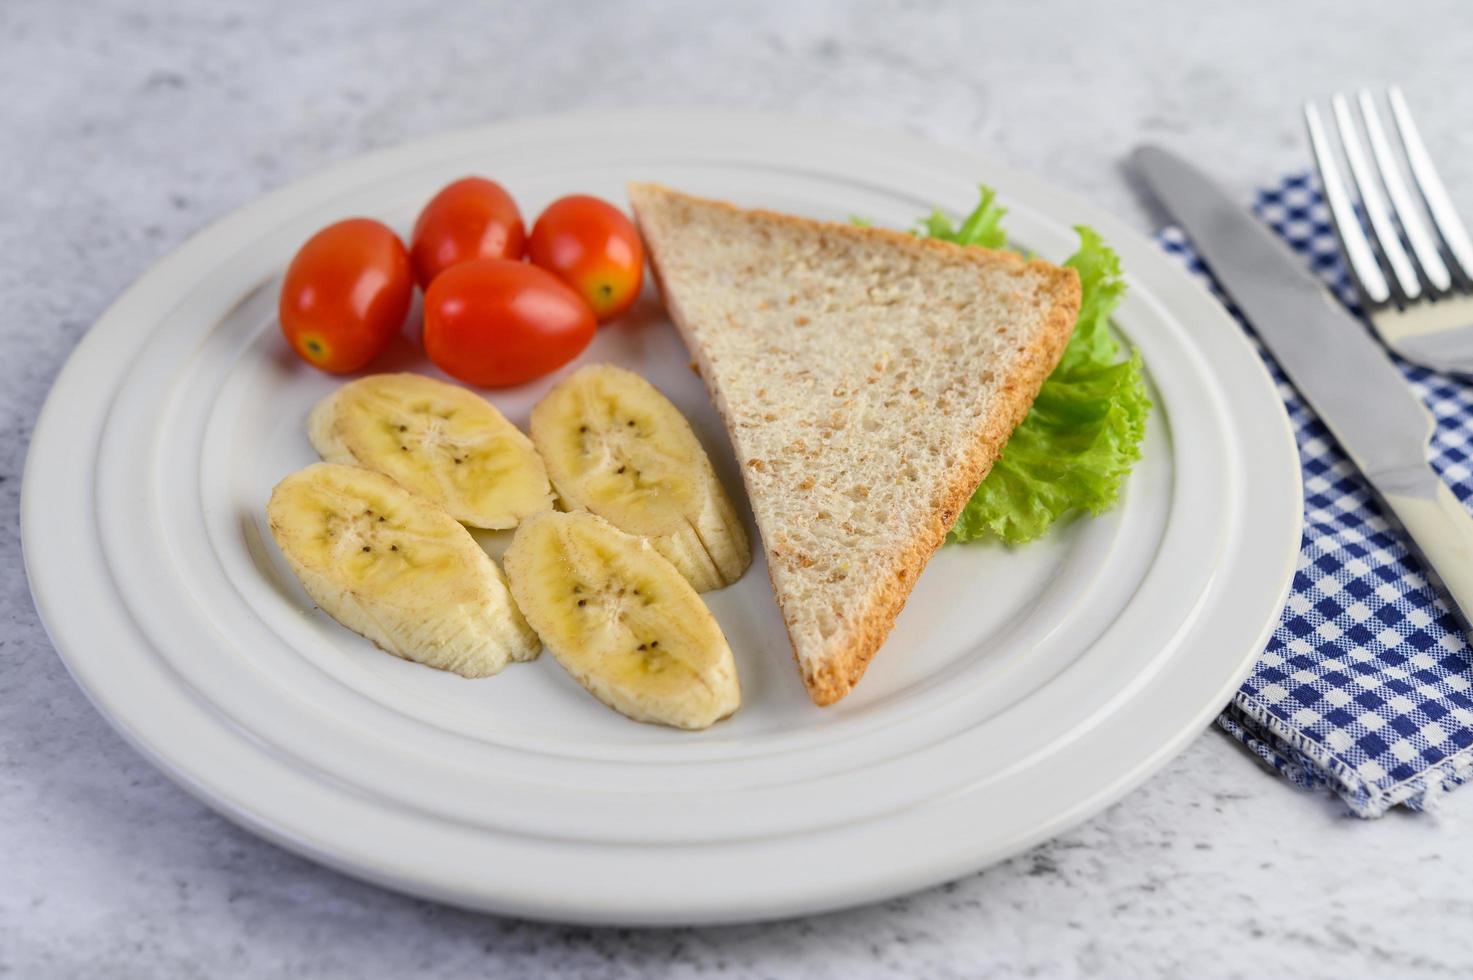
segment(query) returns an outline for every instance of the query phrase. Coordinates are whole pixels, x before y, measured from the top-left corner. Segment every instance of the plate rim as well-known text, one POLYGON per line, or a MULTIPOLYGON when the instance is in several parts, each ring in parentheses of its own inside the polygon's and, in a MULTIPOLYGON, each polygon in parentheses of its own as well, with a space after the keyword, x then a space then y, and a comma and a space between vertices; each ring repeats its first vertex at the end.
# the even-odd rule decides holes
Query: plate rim
MULTIPOLYGON (((1292 547, 1285 546, 1276 604, 1231 676, 1221 683, 1216 696, 1153 752, 1131 765, 1107 790, 976 860, 954 859, 942 870, 929 867, 874 883, 870 890, 816 900, 812 894, 790 902, 770 901, 766 908, 698 909, 691 917, 628 915, 629 909, 581 910, 570 917, 575 920, 626 923, 748 921, 862 904, 959 876, 1017 852, 1086 818, 1124 795, 1177 754, 1218 711, 1246 675, 1275 625, 1293 580, 1302 529, 1302 479, 1292 427, 1273 380, 1245 334, 1203 286, 1130 225, 1040 179, 960 149, 939 146, 910 135, 793 115, 735 110, 634 110, 530 117, 451 131, 353 157, 266 193, 209 223, 153 265, 100 315, 94 328, 116 318, 146 285, 158 283, 200 241, 219 234, 248 213, 328 184, 345 171, 381 167, 399 158, 431 158, 443 148, 546 127, 565 128, 592 121, 661 126, 738 124, 779 129, 796 125, 847 141, 884 140, 969 165, 975 172, 998 175, 1005 193, 1049 214, 1066 209, 1070 218, 1095 225, 1124 257, 1127 270, 1144 264, 1161 269, 1175 296, 1167 306, 1195 305, 1194 316, 1216 321, 1230 333, 1261 375, 1262 387, 1277 409, 1279 448, 1288 450, 1294 530, 1292 547)), ((488 902, 483 895, 471 895, 384 873, 348 861, 278 827, 240 803, 229 800, 172 763, 167 754, 131 730, 115 707, 89 683, 81 666, 57 641, 62 613, 36 586, 35 568, 46 563, 40 541, 42 505, 36 487, 49 446, 45 436, 60 412, 58 392, 76 384, 80 366, 103 343, 105 331, 92 330, 82 339, 60 370, 34 427, 22 481, 21 504, 22 550, 34 603, 48 635, 75 682, 116 731, 172 779, 223 816, 286 848, 349 874, 401 890, 470 907, 561 921, 571 918, 560 909, 488 902)))

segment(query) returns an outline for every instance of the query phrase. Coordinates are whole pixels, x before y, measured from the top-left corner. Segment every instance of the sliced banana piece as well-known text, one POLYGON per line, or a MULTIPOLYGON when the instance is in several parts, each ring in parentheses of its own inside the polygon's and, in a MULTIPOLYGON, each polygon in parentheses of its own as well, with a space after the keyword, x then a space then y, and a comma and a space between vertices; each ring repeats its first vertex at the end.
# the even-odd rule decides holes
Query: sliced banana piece
POLYGON ((308 420, 308 434, 314 448, 325 461, 360 465, 388 475, 407 488, 442 505, 455 519, 476 528, 501 529, 514 527, 523 517, 552 508, 552 495, 545 467, 531 442, 490 403, 467 389, 419 375, 403 373, 368 376, 345 385, 316 405, 308 420))
POLYGON ((274 489, 266 510, 270 529, 286 560, 312 599, 338 622, 399 657, 470 678, 494 675, 509 662, 536 658, 542 645, 513 602, 501 571, 464 528, 436 503, 413 494, 386 476, 364 468, 320 462, 286 477, 274 489))
POLYGON ((534 444, 542 455, 557 492, 570 509, 585 508, 626 532, 645 537, 702 593, 734 583, 744 572, 752 560, 748 538, 741 520, 715 474, 702 445, 679 410, 652 385, 634 373, 609 365, 590 365, 579 370, 555 386, 533 410, 530 429, 534 444))
POLYGON ((685 578, 644 539, 622 532, 594 514, 583 512, 548 513, 529 518, 518 529, 504 558, 513 596, 558 662, 599 700, 632 719, 687 729, 702 729, 733 713, 740 705, 740 691, 732 653, 713 616, 685 578))

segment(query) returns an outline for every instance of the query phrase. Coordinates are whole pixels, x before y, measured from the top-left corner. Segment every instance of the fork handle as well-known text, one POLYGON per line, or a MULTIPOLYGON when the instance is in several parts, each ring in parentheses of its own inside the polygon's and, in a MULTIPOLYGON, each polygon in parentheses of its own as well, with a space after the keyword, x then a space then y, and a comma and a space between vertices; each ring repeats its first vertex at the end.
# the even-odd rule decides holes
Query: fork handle
POLYGON ((1427 467, 1425 480, 1406 481, 1406 486, 1383 491, 1382 496, 1408 533, 1424 561, 1461 617, 1465 634, 1473 620, 1473 518, 1440 478, 1427 467))

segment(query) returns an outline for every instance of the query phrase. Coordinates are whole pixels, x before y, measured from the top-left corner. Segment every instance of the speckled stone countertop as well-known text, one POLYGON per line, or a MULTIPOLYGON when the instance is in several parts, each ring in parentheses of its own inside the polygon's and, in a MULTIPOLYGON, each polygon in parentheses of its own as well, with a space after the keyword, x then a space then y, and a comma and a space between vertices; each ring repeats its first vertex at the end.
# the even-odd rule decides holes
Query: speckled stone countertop
POLYGON ((711 105, 793 110, 915 132, 1031 170, 1147 227, 1149 221, 1120 170, 1122 157, 1141 138, 1167 141, 1210 163, 1241 191, 1306 162, 1296 108, 1304 96, 1395 80, 1405 85, 1456 199, 1473 209, 1473 146, 1467 66, 1473 63, 1473 8, 1462 0, 1387 7, 1384 3, 1238 3, 812 4, 790 0, 756 4, 264 2, 214 4, 8 0, 0 6, 0 518, 0 977, 855 977, 1360 975, 1412 977, 1472 974, 1473 788, 1451 795, 1437 812, 1364 823, 1266 773, 1223 735, 1207 730, 1174 763, 1103 815, 1026 855, 944 887, 860 910, 773 925, 650 932, 552 927, 455 911, 362 885, 262 843, 194 802, 121 742, 73 686, 38 622, 26 588, 17 527, 19 484, 30 429, 50 383, 83 331, 127 284, 203 224, 265 191, 363 150, 458 126, 522 114, 604 106, 711 105))

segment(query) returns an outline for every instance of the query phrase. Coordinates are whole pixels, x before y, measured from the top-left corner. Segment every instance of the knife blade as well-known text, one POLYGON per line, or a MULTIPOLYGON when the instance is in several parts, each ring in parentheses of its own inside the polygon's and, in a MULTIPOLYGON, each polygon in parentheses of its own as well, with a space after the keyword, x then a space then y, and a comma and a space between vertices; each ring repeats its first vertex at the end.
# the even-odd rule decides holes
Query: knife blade
POLYGON ((1318 416, 1404 526, 1466 625, 1473 615, 1473 519, 1432 469, 1425 453, 1434 428, 1432 418, 1385 352, 1272 232, 1230 198, 1209 176, 1182 158, 1156 146, 1142 146, 1132 154, 1133 165, 1184 231, 1217 280, 1318 416))
POLYGON ((1156 146, 1137 148, 1132 160, 1162 203, 1186 233, 1216 279, 1344 449, 1367 476, 1411 466, 1425 466, 1425 447, 1433 429, 1431 418, 1382 349, 1274 233, 1237 204, 1204 173, 1181 158, 1156 146))

